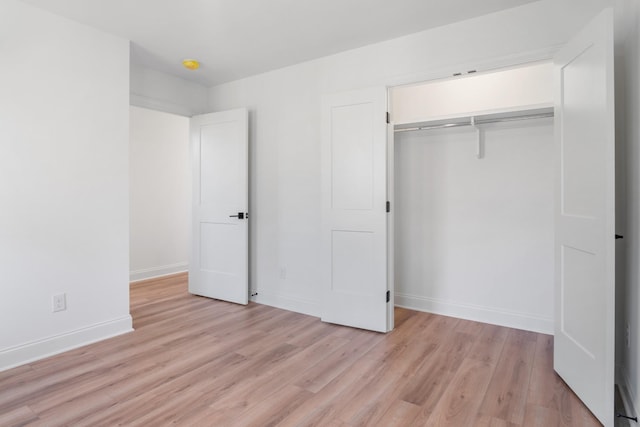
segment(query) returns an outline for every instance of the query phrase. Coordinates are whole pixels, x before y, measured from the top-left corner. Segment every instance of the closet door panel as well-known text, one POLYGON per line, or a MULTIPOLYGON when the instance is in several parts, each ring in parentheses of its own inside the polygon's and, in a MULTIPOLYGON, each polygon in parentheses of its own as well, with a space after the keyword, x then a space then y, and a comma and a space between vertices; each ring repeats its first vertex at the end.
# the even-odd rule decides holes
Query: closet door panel
POLYGON ((323 171, 323 280, 325 284, 322 296, 321 309, 323 321, 382 332, 389 330, 387 303, 387 275, 386 150, 386 88, 374 88, 358 91, 325 96, 323 110, 322 165, 323 171))
POLYGON ((605 10, 560 51, 556 58, 556 134, 557 160, 556 181, 555 250, 556 320, 554 342, 554 368, 599 420, 606 426, 614 426, 615 268, 615 199, 613 49, 613 19, 611 10, 605 10))

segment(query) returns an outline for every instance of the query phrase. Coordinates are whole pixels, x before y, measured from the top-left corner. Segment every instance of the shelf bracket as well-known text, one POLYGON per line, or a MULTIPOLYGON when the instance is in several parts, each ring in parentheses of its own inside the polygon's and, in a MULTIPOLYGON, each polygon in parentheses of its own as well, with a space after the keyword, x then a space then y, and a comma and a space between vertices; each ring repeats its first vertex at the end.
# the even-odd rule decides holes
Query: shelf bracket
POLYGON ((476 133, 476 155, 477 159, 482 159, 484 156, 484 131, 476 124, 475 117, 471 115, 470 120, 470 125, 475 129, 476 133))

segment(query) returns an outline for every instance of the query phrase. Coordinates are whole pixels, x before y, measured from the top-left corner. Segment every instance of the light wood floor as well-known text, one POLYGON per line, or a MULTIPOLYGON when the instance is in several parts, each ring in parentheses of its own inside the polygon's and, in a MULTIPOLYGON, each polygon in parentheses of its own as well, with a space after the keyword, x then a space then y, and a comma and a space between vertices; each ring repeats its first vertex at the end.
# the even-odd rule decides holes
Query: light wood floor
POLYGON ((396 330, 386 335, 322 323, 316 318, 255 304, 246 307, 188 295, 185 275, 132 285, 131 304, 135 332, 0 373, 0 426, 111 426, 115 425, 148 426, 359 426, 587 426, 600 425, 552 370, 552 337, 539 334, 402 309, 396 309, 396 330))

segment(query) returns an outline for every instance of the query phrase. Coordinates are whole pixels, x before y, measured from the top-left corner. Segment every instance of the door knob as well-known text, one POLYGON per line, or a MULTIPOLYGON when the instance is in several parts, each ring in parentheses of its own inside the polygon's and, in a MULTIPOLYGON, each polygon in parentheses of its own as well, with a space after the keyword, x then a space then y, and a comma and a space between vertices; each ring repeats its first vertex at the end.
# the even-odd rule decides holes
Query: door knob
POLYGON ((236 215, 229 215, 229 217, 234 217, 240 219, 244 219, 245 217, 245 213, 241 212, 237 212, 239 213, 236 215))

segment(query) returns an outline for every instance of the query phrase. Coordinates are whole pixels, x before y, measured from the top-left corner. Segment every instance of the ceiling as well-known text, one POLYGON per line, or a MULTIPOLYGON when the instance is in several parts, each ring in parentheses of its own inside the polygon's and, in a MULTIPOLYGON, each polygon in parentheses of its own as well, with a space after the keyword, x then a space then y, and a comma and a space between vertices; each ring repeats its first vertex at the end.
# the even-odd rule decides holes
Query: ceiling
POLYGON ((532 2, 537 0, 273 0, 22 0, 27 3, 131 40, 131 62, 136 63, 208 86, 230 81, 324 56, 532 2), (201 68, 195 72, 183 69, 180 62, 186 58, 197 58, 201 63, 201 68))

